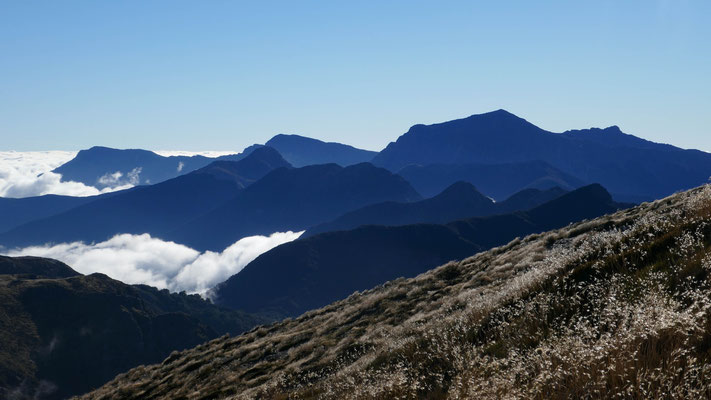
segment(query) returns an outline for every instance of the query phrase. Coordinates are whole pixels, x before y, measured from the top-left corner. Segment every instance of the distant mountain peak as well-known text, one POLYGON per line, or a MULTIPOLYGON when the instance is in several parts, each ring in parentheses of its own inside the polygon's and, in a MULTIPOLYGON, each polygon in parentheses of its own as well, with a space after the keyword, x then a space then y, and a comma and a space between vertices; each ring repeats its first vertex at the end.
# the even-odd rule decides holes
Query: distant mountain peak
POLYGON ((613 201, 612 196, 605 187, 598 183, 594 183, 577 189, 570 193, 578 193, 587 196, 593 197, 599 199, 603 199, 607 201, 613 201))
POLYGON ((257 159, 275 161, 279 162, 288 163, 277 150, 272 147, 268 146, 263 146, 255 149, 242 160, 241 161, 252 159, 257 159))
POLYGON ((490 119, 494 118, 499 119, 506 119, 524 121, 526 120, 504 109, 499 109, 492 111, 478 114, 474 114, 467 118, 482 119, 490 119))
POLYGON ((468 182, 464 181, 457 181, 449 186, 436 196, 438 198, 463 197, 479 197, 488 198, 481 193, 474 185, 468 182))
POLYGON ((499 109, 485 113, 479 114, 480 115, 490 115, 499 116, 510 117, 521 118, 514 114, 504 109, 499 109))
POLYGON ((291 164, 284 159, 278 151, 271 147, 267 146, 263 146, 255 149, 243 158, 237 161, 225 160, 217 160, 204 167, 192 172, 191 175, 207 174, 219 179, 235 181, 241 186, 245 186, 257 180, 272 170, 279 168, 292 168, 291 164))
POLYGON ((467 117, 450 121, 428 125, 422 124, 415 124, 409 130, 407 134, 416 134, 428 132, 433 128, 440 127, 455 127, 470 130, 468 133, 488 135, 497 134, 504 134, 517 131, 522 131, 538 133, 544 131, 526 120, 510 112, 502 109, 492 111, 478 114, 474 114, 467 117))
POLYGON ((342 166, 346 166, 363 162, 369 162, 378 153, 370 151, 359 149, 349 145, 333 142, 327 142, 295 134, 277 134, 265 143, 265 146, 269 146, 274 148, 288 161, 295 167, 300 167, 308 165, 319 164, 335 163, 342 166))

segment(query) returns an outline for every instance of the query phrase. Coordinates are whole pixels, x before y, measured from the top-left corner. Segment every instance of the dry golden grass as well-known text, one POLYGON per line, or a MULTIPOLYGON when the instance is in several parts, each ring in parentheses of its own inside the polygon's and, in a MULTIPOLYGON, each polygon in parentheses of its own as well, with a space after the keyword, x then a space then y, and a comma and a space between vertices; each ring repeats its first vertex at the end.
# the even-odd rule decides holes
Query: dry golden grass
POLYGON ((634 399, 711 398, 711 187, 701 187, 669 198, 548 233, 523 238, 459 262, 452 262, 411 279, 399 279, 294 319, 262 327, 235 338, 223 337, 181 353, 174 353, 161 364, 133 369, 82 399, 193 399, 242 398, 296 399, 523 398, 528 399, 629 398, 634 399))

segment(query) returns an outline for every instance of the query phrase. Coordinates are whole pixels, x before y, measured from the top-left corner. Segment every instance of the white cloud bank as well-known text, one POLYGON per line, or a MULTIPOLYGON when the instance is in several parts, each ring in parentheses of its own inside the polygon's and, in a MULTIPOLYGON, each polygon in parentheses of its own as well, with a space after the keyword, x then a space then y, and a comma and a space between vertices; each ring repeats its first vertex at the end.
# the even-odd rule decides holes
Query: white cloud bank
POLYGON ((28 152, 0 151, 0 197, 7 197, 18 198, 51 194, 74 196, 89 196, 129 188, 133 186, 130 182, 100 190, 94 187, 85 185, 79 182, 61 182, 61 175, 51 171, 75 157, 78 152, 66 151, 44 151, 28 152))
MULTIPOLYGON (((140 167, 126 174, 119 172, 104 175, 100 179, 100 183, 106 187, 101 189, 78 182, 61 182, 61 175, 50 171, 69 161, 76 156, 77 151, 34 151, 28 152, 6 151, 0 151, 0 197, 6 197, 19 198, 52 194, 74 196, 90 196, 129 188, 139 184, 140 167)), ((208 157, 214 157, 238 153, 233 151, 203 151, 199 152, 181 151, 155 151, 155 153, 163 156, 180 155, 190 156, 201 155, 208 157)), ((181 172, 184 166, 181 162, 177 167, 177 171, 181 172)))
POLYGON ((154 238, 147 234, 138 235, 126 234, 117 235, 106 241, 94 244, 86 244, 82 242, 66 243, 48 246, 33 246, 6 252, 7 256, 23 256, 27 255, 52 258, 64 262, 82 274, 103 273, 114 279, 130 284, 145 284, 162 289, 168 289, 175 292, 182 291, 205 294, 207 290, 237 273, 258 256, 276 246, 297 239, 303 232, 289 232, 276 232, 268 236, 253 236, 244 238, 236 242, 220 253, 209 251, 202 253, 183 245, 154 238))

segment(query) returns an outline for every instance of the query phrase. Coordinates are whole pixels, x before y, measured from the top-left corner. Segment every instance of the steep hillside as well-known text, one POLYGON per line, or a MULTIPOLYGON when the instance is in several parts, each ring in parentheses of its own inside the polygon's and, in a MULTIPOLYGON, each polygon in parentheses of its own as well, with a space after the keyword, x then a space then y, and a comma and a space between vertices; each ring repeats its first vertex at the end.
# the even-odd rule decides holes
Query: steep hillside
POLYGON ((29 222, 0 235, 0 246, 10 247, 78 241, 99 242, 121 233, 148 234, 161 237, 226 201, 274 169, 291 167, 273 148, 261 147, 240 161, 217 161, 191 173, 154 185, 135 188, 120 192, 100 196, 91 202, 50 217, 29 222))
POLYGON ((367 163, 362 163, 343 168, 335 164, 315 165, 292 169, 281 168, 273 171, 257 182, 215 208, 176 229, 167 238, 200 250, 212 250, 219 251, 243 237, 260 234, 264 235, 279 231, 299 231, 335 218, 345 213, 366 205, 386 201, 397 201, 404 202, 420 200, 419 194, 401 177, 367 163))
POLYGON ((135 368, 82 399, 98 399, 311 398, 339 399, 402 398, 530 398, 535 399, 606 398, 661 399, 711 398, 711 223, 711 188, 704 187, 547 233, 532 235, 458 262, 452 262, 411 279, 400 279, 296 318, 260 328, 234 338, 224 337, 169 357, 159 364, 135 368))
MULTIPOLYGON (((410 165, 451 164, 488 164, 517 163, 541 160, 584 182, 603 184, 619 201, 637 201, 660 198, 680 190, 684 190, 706 183, 711 173, 711 154, 695 150, 684 150, 672 146, 654 143, 622 133, 617 127, 566 132, 561 134, 546 131, 504 110, 471 116, 467 118, 430 125, 415 125, 406 133, 390 144, 373 159, 373 164, 397 171, 410 165)), ((483 185, 473 182, 482 190, 487 190, 483 185)))
POLYGON ((573 222, 614 212, 623 206, 613 202, 608 193, 599 184, 582 188, 528 211, 485 218, 470 218, 441 225, 421 224, 392 227, 378 226, 366 226, 353 230, 326 233, 284 244, 265 253, 246 266, 243 270, 215 288, 213 295, 218 304, 250 312, 258 312, 283 318, 297 316, 304 312, 344 298, 355 291, 368 289, 398 277, 412 277, 450 260, 460 259, 485 249, 504 244, 516 237, 561 227, 573 222))
POLYGON ((463 218, 501 214, 532 208, 565 194, 564 190, 556 187, 545 191, 531 189, 520 192, 505 201, 497 203, 482 194, 471 184, 464 182, 456 182, 434 197, 420 201, 407 203, 387 202, 370 205, 345 214, 332 221, 310 228, 303 234, 302 238, 325 232, 351 229, 364 225, 381 225, 392 226, 422 223, 443 223, 463 218))
POLYGON ((0 399, 58 399, 85 392, 106 382, 118 373, 141 364, 158 362, 175 350, 185 349, 227 333, 237 334, 266 321, 261 318, 217 307, 196 296, 173 294, 146 286, 130 286, 98 274, 83 276, 64 264, 54 260, 29 257, 16 258, 0 257, 0 344, 0 399))

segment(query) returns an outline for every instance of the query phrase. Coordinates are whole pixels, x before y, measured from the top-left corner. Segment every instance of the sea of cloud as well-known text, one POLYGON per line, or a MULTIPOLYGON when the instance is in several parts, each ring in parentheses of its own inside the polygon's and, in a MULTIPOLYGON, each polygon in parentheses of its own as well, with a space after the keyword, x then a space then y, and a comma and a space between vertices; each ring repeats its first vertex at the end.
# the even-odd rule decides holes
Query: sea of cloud
POLYGON ((34 151, 30 152, 0 151, 0 197, 18 198, 51 194, 74 196, 89 196, 129 188, 134 185, 125 183, 100 190, 94 187, 78 182, 61 182, 61 175, 51 171, 75 157, 77 152, 71 151, 34 151))
MULTIPOLYGON (((107 174, 101 178, 102 189, 74 181, 61 182, 61 175, 50 171, 69 161, 76 156, 77 151, 34 151, 28 152, 6 151, 0 151, 0 197, 19 198, 52 194, 74 196, 90 196, 129 188, 135 186, 139 181, 140 167, 126 174, 119 172, 107 174)), ((184 151, 156 151, 157 154, 164 156, 182 155, 186 156, 201 155, 208 157, 215 157, 237 153, 233 151, 202 151, 198 152, 184 151)), ((183 169, 179 165, 178 170, 183 169)))
POLYGON ((28 255, 58 259, 84 275, 99 272, 128 284, 144 284, 177 292, 181 291, 204 294, 211 288, 238 272, 258 256, 276 246, 296 239, 304 232, 275 232, 268 236, 253 236, 244 238, 236 242, 221 252, 199 252, 186 246, 152 237, 148 234, 135 235, 129 234, 121 234, 103 242, 92 244, 77 242, 52 245, 26 247, 5 252, 9 256, 24 256, 28 255))

